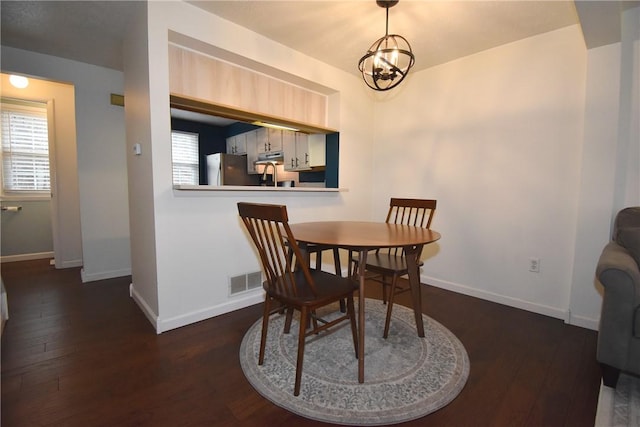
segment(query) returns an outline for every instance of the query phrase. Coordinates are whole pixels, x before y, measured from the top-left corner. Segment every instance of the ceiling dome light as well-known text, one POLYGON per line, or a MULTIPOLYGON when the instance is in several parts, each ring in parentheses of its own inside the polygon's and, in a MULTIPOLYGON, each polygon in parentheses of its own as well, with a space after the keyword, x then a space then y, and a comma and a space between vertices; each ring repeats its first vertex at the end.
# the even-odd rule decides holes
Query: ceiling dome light
POLYGON ((27 77, 16 75, 10 75, 9 80, 12 85, 17 88, 22 89, 26 88, 29 84, 29 81, 27 77))
POLYGON ((389 35, 388 30, 388 26, 389 8, 395 6, 399 0, 376 0, 377 5, 386 9, 386 29, 385 36, 375 41, 368 50, 366 54, 360 59, 358 67, 366 84, 372 89, 380 91, 385 91, 391 89, 396 86, 405 78, 415 61, 409 42, 402 36, 394 34, 389 35))

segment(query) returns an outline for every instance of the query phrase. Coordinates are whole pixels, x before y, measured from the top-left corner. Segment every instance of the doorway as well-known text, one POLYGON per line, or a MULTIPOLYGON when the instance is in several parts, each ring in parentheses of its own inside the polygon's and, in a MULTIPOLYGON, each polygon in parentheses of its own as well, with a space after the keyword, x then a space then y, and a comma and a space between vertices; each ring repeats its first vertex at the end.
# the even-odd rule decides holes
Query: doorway
MULTIPOLYGON (((14 206, 13 211, 4 211, 2 221, 9 221, 8 215, 13 214, 14 219, 20 215, 25 223, 29 224, 27 232, 21 234, 20 242, 23 246, 28 242, 27 237, 44 236, 48 234, 51 242, 40 241, 38 247, 34 246, 27 250, 30 254, 18 254, 24 257, 52 258, 44 246, 47 243, 52 250, 56 268, 82 267, 82 245, 80 219, 75 112, 75 91, 73 85, 28 77, 28 85, 21 88, 15 87, 10 83, 8 74, 0 73, 0 94, 2 98, 20 100, 46 106, 47 128, 48 139, 49 179, 48 201, 48 221, 43 218, 42 212, 47 210, 45 203, 36 208, 34 204, 43 200, 24 199, 20 200, 7 200, 2 196, 2 206, 14 206), (39 211, 40 215, 38 222, 30 217, 39 211)), ((7 226, 3 223, 2 234, 4 238, 15 227, 13 223, 7 226)), ((6 261, 2 252, 2 262, 6 261)))
POLYGON ((43 102, 3 97, 0 101, 1 138, 0 163, 0 202, 1 210, 0 251, 3 262, 45 258, 54 258, 51 210, 51 176, 48 127, 53 123, 49 116, 47 103, 43 102))

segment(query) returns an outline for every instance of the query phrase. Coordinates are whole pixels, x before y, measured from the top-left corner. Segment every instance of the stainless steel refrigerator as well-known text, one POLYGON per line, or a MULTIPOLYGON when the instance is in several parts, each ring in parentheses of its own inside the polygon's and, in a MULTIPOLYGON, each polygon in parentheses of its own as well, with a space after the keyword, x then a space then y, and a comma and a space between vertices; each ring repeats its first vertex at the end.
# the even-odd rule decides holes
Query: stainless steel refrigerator
POLYGON ((258 185, 258 177, 247 174, 247 160, 246 156, 221 153, 207 155, 207 177, 208 185, 218 186, 225 185, 237 185, 241 186, 248 185, 258 185))

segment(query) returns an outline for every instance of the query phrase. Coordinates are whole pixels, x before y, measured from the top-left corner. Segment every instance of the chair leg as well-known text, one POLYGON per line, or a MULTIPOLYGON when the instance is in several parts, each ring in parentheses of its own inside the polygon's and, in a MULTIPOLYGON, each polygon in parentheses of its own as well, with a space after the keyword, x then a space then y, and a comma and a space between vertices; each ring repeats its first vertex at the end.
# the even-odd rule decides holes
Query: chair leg
POLYGON ((295 382, 294 387, 294 396, 298 396, 300 391, 301 377, 303 364, 304 350, 305 344, 306 330, 308 315, 309 314, 306 307, 302 306, 301 311, 299 332, 298 345, 295 382))
MULTIPOLYGON (((311 321, 311 325, 314 331, 316 331, 315 333, 316 335, 320 332, 317 331, 319 327, 316 312, 315 310, 312 310, 310 314, 309 312, 308 318, 309 317, 311 321)), ((309 322, 306 323, 309 325, 309 322)))
POLYGON ((341 265, 338 248, 333 248, 334 265, 336 274, 337 275, 341 277, 342 276, 341 271, 341 265))
MULTIPOLYGON (((335 273, 337 276, 342 277, 341 269, 341 265, 340 261, 338 248, 333 248, 334 265, 335 269, 335 273)), ((340 312, 345 313, 346 313, 346 307, 345 302, 342 298, 339 302, 340 310, 340 312)))
POLYGON ((258 365, 262 365, 264 361, 264 357, 268 327, 270 312, 271 298, 267 295, 265 299, 262 326, 261 338, 259 354, 258 365))
POLYGON ((609 365, 601 363, 602 376, 602 380, 604 385, 610 387, 615 388, 620 374, 620 370, 609 365))
POLYGON ((354 347, 356 359, 360 358, 359 357, 358 346, 358 333, 357 329, 355 312, 353 295, 347 298, 347 308, 350 321, 353 339, 354 343, 354 347))
POLYGON ((355 279, 357 271, 358 266, 358 262, 353 259, 353 251, 349 250, 348 271, 349 277, 353 279, 355 279))
POLYGON ((397 284, 398 276, 394 274, 392 280, 390 292, 389 299, 387 303, 387 313, 385 321, 385 325, 383 334, 383 338, 387 339, 389 330, 392 311, 396 289, 397 284))
POLYGON ((381 276, 382 296, 383 304, 387 304, 388 300, 387 290, 386 277, 384 274, 382 275, 381 276))
POLYGON ((289 334, 292 321, 292 320, 294 309, 290 307, 287 308, 287 309, 284 327, 284 334, 289 334))

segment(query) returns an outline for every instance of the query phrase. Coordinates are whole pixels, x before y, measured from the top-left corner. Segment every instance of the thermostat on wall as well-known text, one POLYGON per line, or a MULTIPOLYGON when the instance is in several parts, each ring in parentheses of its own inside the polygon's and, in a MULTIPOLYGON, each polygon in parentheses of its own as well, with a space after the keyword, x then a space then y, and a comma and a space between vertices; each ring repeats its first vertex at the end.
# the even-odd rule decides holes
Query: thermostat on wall
POLYGON ((141 147, 140 143, 137 143, 133 145, 133 151, 134 155, 141 155, 141 147))

